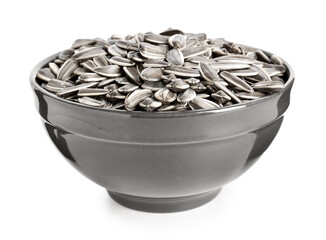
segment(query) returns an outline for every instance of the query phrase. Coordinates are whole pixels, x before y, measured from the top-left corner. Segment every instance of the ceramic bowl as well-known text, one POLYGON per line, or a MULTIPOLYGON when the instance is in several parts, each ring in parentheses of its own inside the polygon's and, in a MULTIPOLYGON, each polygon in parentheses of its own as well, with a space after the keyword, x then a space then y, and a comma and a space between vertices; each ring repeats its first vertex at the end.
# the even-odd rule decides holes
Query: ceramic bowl
POLYGON ((224 185, 237 178, 256 162, 272 142, 282 123, 284 113, 289 105, 290 92, 294 81, 294 75, 290 66, 285 62, 288 72, 284 90, 254 101, 213 110, 202 110, 178 112, 132 112, 100 109, 65 100, 43 89, 35 78, 37 71, 58 55, 56 54, 41 61, 33 70, 30 77, 30 82, 34 93, 36 106, 46 130, 54 144, 71 165, 88 178, 106 189, 111 197, 119 203, 127 207, 143 211, 156 212, 173 212, 191 209, 207 203, 216 196, 224 185))

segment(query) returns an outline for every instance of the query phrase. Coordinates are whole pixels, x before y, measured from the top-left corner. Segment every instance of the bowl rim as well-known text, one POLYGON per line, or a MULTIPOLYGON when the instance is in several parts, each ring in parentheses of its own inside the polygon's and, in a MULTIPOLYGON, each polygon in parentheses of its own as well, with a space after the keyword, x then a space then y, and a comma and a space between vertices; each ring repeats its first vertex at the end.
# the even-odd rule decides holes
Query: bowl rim
MULTIPOLYGON (((184 117, 188 117, 201 115, 212 114, 216 114, 228 112, 232 112, 242 108, 251 107, 271 100, 276 98, 281 95, 291 87, 293 83, 295 78, 293 69, 288 62, 281 58, 289 73, 289 76, 285 83, 284 88, 282 91, 274 93, 259 99, 249 101, 249 102, 237 104, 229 106, 213 109, 181 111, 179 112, 175 111, 157 112, 135 111, 130 111, 114 109, 107 109, 84 105, 77 102, 69 101, 63 98, 58 97, 56 94, 47 91, 41 87, 41 85, 36 82, 36 75, 39 69, 58 56, 60 52, 59 52, 44 59, 37 64, 32 70, 30 77, 30 82, 31 86, 44 94, 49 97, 57 101, 67 104, 86 109, 101 111, 105 112, 109 114, 116 114, 129 115, 130 117, 153 118, 163 118, 184 117)), ((270 56, 273 54, 269 52, 264 50, 262 50, 270 56)))

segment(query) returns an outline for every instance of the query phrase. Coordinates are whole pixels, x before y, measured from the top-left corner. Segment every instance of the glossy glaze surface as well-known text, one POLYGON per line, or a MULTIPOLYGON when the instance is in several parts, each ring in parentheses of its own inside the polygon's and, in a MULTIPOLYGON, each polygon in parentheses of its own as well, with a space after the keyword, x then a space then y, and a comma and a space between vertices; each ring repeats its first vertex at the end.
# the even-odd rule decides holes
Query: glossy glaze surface
POLYGON ((50 137, 58 149, 75 168, 90 179, 113 193, 117 193, 114 199, 126 206, 144 211, 163 212, 186 210, 209 201, 206 193, 215 191, 236 178, 254 164, 271 143, 276 135, 281 125, 284 113, 289 105, 290 92, 293 84, 294 78, 291 68, 287 65, 290 72, 284 91, 252 102, 215 110, 155 113, 104 110, 73 103, 57 97, 41 88, 35 80, 36 71, 57 55, 53 55, 36 66, 31 75, 31 85, 34 92, 36 107, 40 114, 44 125, 50 137), (171 198, 183 198, 203 194, 205 199, 193 198, 188 205, 177 200, 171 205, 171 198), (148 199, 161 199, 158 205, 150 205, 148 199), (132 196, 127 200, 121 196, 132 196), (133 201, 133 196, 137 196, 137 201, 133 201), (164 200, 168 204, 164 207, 164 200), (186 205, 190 207, 181 207, 186 205))

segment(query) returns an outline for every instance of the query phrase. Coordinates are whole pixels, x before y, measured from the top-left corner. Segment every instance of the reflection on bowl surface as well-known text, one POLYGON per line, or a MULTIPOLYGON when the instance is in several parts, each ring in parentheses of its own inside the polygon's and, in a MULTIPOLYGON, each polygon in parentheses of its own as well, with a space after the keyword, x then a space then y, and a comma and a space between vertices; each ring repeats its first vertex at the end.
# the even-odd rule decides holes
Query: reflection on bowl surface
POLYGON ((93 181, 107 189, 111 197, 122 205, 139 210, 153 212, 171 212, 187 210, 205 204, 218 194, 222 186, 235 179, 254 164, 271 143, 276 135, 281 125, 284 113, 289 105, 290 92, 294 81, 294 76, 292 70, 287 63, 288 75, 284 90, 261 99, 229 107, 213 110, 155 113, 122 111, 101 109, 85 106, 59 98, 43 89, 35 79, 36 73, 42 66, 57 56, 53 55, 37 65, 31 75, 31 85, 34 92, 36 105, 49 136, 62 154, 76 169, 93 181))

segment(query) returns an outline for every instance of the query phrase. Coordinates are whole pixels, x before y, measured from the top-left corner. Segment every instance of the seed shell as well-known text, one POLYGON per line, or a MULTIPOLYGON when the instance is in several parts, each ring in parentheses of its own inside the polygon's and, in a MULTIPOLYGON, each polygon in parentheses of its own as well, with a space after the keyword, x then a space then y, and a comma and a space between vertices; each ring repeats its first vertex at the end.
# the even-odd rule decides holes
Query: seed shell
POLYGON ((103 102, 100 101, 93 98, 87 97, 81 97, 77 99, 79 103, 80 103, 91 106, 97 107, 101 107, 103 106, 103 102))
POLYGON ((169 51, 168 51, 166 55, 166 58, 168 62, 172 65, 178 66, 182 66, 184 63, 184 58, 182 52, 178 49, 173 49, 169 51))
POLYGON ((188 89, 178 95, 177 100, 177 101, 181 103, 185 103, 191 101, 196 98, 196 93, 195 91, 191 89, 188 89))

